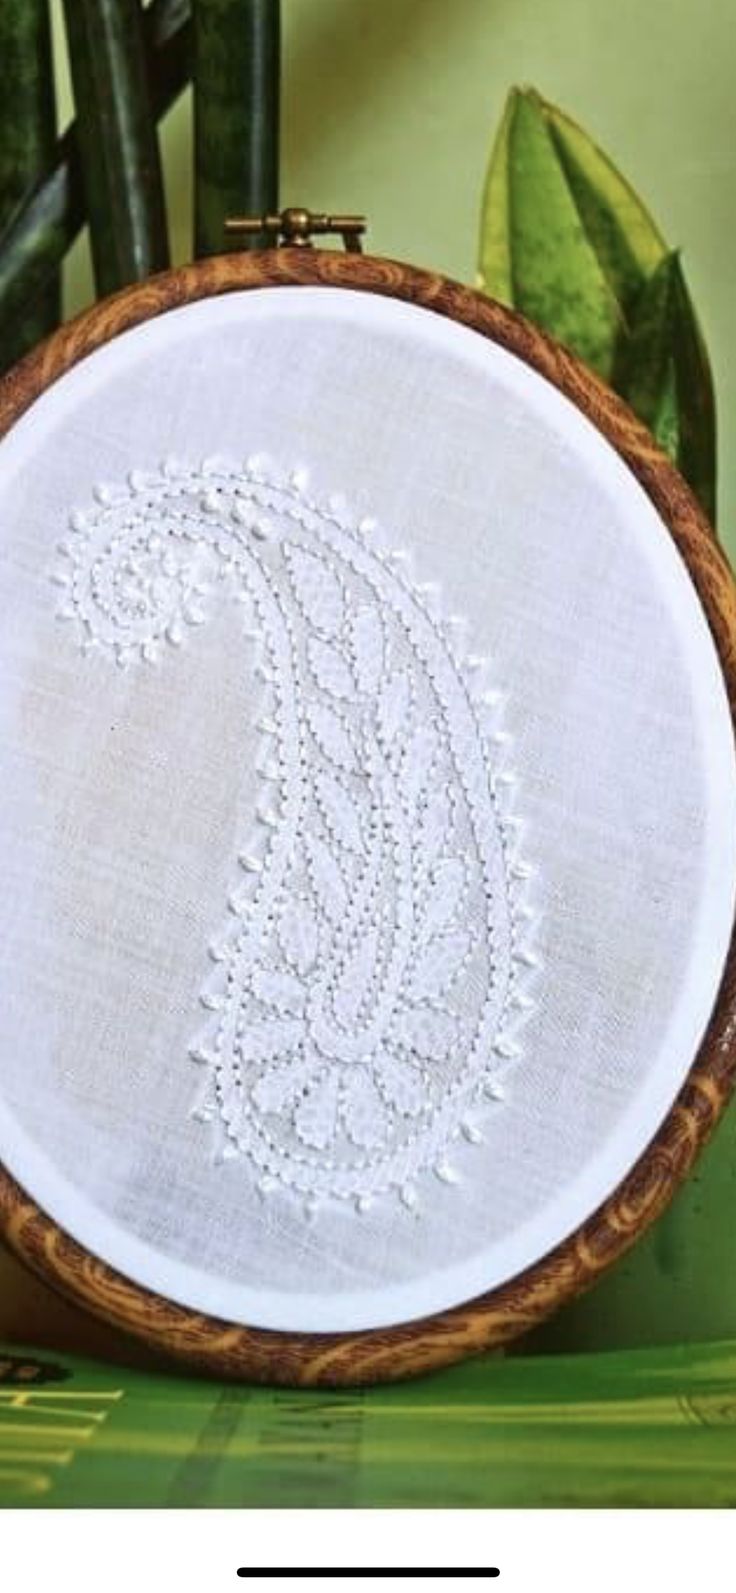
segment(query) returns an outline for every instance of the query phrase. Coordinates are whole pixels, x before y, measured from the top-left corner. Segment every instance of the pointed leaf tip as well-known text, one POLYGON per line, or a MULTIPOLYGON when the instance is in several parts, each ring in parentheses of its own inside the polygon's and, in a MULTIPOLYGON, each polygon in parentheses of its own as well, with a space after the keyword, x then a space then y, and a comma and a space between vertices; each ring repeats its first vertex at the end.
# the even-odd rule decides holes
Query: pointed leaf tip
POLYGON ((670 252, 650 213, 611 159, 566 113, 544 99, 537 90, 527 87, 510 90, 492 152, 483 195, 478 272, 478 284, 487 292, 520 311, 571 350, 620 392, 676 463, 712 520, 715 513, 716 461, 715 401, 708 357, 677 254, 670 252))
POLYGON ((517 90, 510 98, 493 155, 485 192, 481 237, 480 269, 487 291, 504 298, 550 332, 604 376, 610 370, 622 314, 586 231, 537 94, 517 90))

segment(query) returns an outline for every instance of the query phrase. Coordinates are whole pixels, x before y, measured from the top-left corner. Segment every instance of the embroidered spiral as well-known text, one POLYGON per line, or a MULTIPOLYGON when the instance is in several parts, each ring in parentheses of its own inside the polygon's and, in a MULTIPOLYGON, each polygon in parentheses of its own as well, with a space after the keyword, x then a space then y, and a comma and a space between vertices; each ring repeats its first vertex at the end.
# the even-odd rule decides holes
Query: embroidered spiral
POLYGON ((417 1180, 429 1170, 448 1183, 456 1179, 450 1148, 457 1139, 481 1140, 483 1111, 503 1097, 503 1078, 519 1054, 518 1032, 530 1006, 529 979, 539 960, 529 941, 526 883, 531 871, 521 857, 498 693, 488 690, 484 660, 462 655, 460 622, 440 618, 438 592, 412 582, 407 559, 392 551, 373 522, 354 524, 339 502, 314 503, 299 475, 282 481, 252 461, 243 467, 215 459, 196 469, 172 463, 156 474, 132 473, 126 489, 99 489, 93 511, 73 514, 59 579, 66 590, 60 616, 75 621, 84 650, 103 649, 122 667, 159 660, 229 599, 243 603, 247 633, 258 637, 263 801, 244 838, 223 932, 209 949, 216 968, 200 995, 208 1017, 191 1050, 205 1071, 196 1113, 219 1127, 221 1155, 245 1158, 261 1190, 288 1189, 312 1212, 324 1200, 341 1199, 364 1211, 378 1195, 394 1189, 409 1210, 417 1206, 417 1180))

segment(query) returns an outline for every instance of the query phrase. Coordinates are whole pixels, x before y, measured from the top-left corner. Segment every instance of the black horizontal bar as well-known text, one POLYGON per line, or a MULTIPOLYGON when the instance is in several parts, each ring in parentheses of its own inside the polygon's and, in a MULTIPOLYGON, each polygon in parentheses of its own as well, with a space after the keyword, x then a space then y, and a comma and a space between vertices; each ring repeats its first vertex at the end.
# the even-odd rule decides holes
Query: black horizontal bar
MULTIPOLYGON (((384 1567, 342 1568, 337 1567, 321 1568, 240 1567, 237 1572, 238 1577, 258 1576, 273 1577, 279 1576, 302 1577, 333 1577, 337 1576, 358 1577, 371 1577, 382 1576, 388 1568, 384 1567)), ((498 1567, 419 1568, 419 1569, 390 1567, 390 1574, 394 1577, 457 1577, 466 1578, 497 1577, 501 1574, 498 1567)))

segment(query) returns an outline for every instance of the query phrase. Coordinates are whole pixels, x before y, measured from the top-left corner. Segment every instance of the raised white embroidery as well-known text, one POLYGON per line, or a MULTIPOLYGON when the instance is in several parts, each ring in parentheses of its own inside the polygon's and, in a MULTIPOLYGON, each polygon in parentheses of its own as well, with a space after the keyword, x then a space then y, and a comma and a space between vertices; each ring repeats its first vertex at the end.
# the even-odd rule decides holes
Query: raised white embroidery
POLYGON ((502 1077, 520 1053, 516 1034, 529 1006, 528 977, 539 961, 530 943, 524 894, 530 869, 519 856, 518 824, 511 816, 506 736, 499 726, 500 698, 486 688, 484 660, 461 656, 458 620, 440 618, 436 589, 412 584, 404 556, 386 549, 372 521, 354 525, 339 505, 312 502, 299 478, 281 481, 252 462, 242 467, 215 459, 194 470, 173 463, 150 475, 134 471, 125 490, 99 489, 93 512, 73 515, 60 578, 67 588, 61 615, 77 621, 84 649, 107 649, 120 665, 153 660, 210 616, 216 585, 243 604, 260 643, 263 802, 242 851, 226 929, 211 953, 216 967, 201 997, 209 1017, 192 1053, 207 1069, 198 1115, 219 1124, 224 1154, 246 1156, 263 1190, 284 1185, 312 1207, 336 1197, 365 1210, 377 1195, 394 1188, 410 1210, 417 1205, 417 1178, 428 1169, 448 1183, 458 1175, 448 1159, 454 1139, 480 1140, 479 1106, 503 1096, 502 1077))

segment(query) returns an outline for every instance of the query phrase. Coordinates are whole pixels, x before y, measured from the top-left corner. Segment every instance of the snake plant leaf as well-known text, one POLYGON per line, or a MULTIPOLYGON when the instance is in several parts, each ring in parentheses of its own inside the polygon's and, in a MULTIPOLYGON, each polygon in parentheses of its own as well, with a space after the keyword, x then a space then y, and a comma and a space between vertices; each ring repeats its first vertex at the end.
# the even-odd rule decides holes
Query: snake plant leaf
POLYGON ((574 121, 557 108, 538 97, 539 102, 584 227, 617 300, 627 320, 643 287, 667 253, 667 245, 651 216, 633 189, 607 156, 574 121))
POLYGON ((501 122, 497 132, 487 173, 483 198, 481 242, 477 287, 505 304, 514 305, 514 294, 511 261, 510 197, 509 188, 509 152, 510 132, 516 109, 517 90, 512 90, 507 98, 501 122))
POLYGON ((501 301, 515 305, 564 342, 601 374, 610 378, 620 336, 644 285, 667 252, 665 241, 641 201, 607 156, 574 121, 531 89, 513 89, 509 94, 489 166, 484 196, 481 235, 479 285, 501 301))
POLYGON ((78 111, 77 138, 87 206, 97 294, 101 296, 168 266, 168 241, 162 173, 157 129, 153 115, 151 87, 146 60, 142 9, 135 0, 64 0, 63 7, 74 96, 78 111))
POLYGON ((194 73, 195 252, 198 257, 246 247, 263 248, 267 240, 262 234, 246 239, 225 234, 224 226, 227 216, 260 214, 278 209, 280 59, 280 0, 196 0, 193 10, 194 38, 194 73))
POLYGON ((478 285, 486 292, 517 309, 576 354, 623 395, 681 469, 711 517, 715 498, 715 418, 713 388, 707 356, 677 254, 671 252, 644 205, 604 152, 568 116, 531 89, 511 90, 491 156, 484 192, 480 240, 478 285))
POLYGON ((716 449, 715 401, 711 372, 705 346, 684 276, 677 250, 666 255, 649 280, 640 297, 627 341, 621 350, 614 375, 614 385, 649 428, 689 482, 712 521, 715 517, 716 449))
MULTIPOLYGON (((54 146, 48 163, 28 189, 0 234, 0 328, 23 324, 43 295, 86 220, 84 186, 78 142, 76 121, 72 121, 54 146)), ((191 40, 190 0, 151 0, 141 14, 154 114, 159 122, 186 86, 190 74, 191 40)), ((5 354, 0 338, 0 363, 5 354)))
POLYGON ((480 256, 480 286, 491 295, 507 300, 579 355, 600 374, 610 376, 622 316, 614 294, 583 223, 538 97, 525 91, 512 90, 500 137, 495 147, 486 186, 480 256))
MULTIPOLYGON (((13 219, 28 187, 35 183, 51 158, 56 140, 56 116, 50 20, 47 0, 4 0, 0 7, 0 228, 4 228, 13 219)), ((0 322, 0 367, 4 370, 57 325, 61 315, 60 277, 58 272, 51 276, 22 313, 0 322)))

